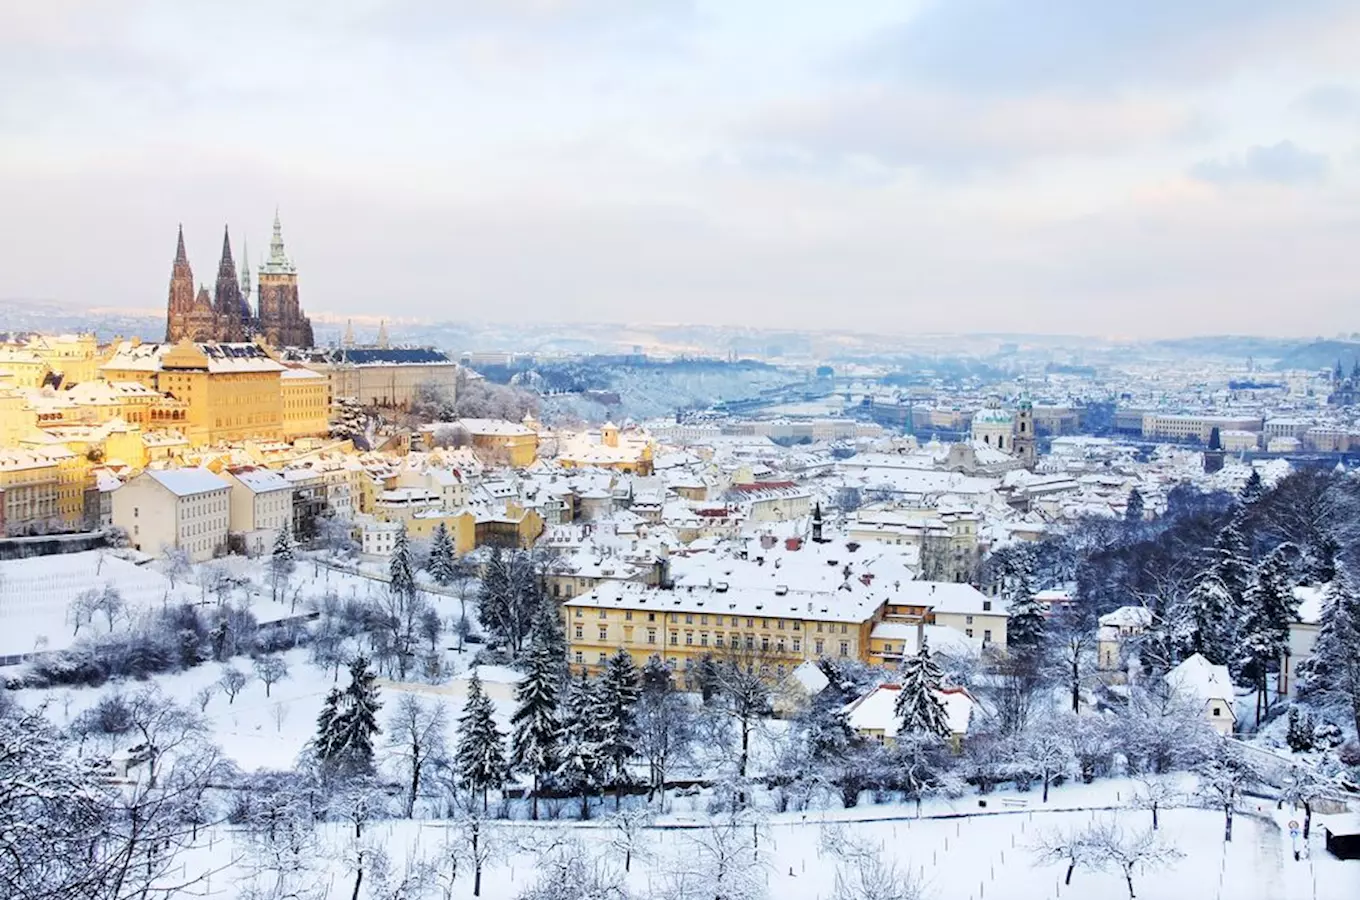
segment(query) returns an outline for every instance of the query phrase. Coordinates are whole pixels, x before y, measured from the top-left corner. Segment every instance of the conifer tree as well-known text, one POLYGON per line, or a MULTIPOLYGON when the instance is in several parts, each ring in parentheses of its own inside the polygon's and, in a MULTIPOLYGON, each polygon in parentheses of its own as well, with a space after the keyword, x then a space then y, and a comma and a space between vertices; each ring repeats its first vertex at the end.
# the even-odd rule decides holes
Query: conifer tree
POLYGON ((334 689, 328 694, 318 719, 318 734, 313 744, 325 774, 347 777, 371 773, 372 768, 374 736, 381 732, 376 715, 383 704, 379 702, 375 674, 370 670, 367 659, 361 655, 350 664, 350 683, 342 694, 334 689))
POLYGON ((944 705, 937 693, 942 679, 942 672, 931 656, 927 642, 923 636, 918 653, 905 659, 901 671, 901 686, 895 706, 900 731, 915 732, 947 738, 951 733, 944 705))
POLYGON ((1269 554, 1256 569, 1253 579, 1244 596, 1245 614, 1239 632, 1241 636, 1234 667, 1239 676, 1257 686, 1256 722, 1258 726, 1263 713, 1269 713, 1268 675, 1288 647, 1289 629, 1297 605, 1290 581, 1290 558, 1295 552, 1292 544, 1282 544, 1269 554))
POLYGON ((558 715, 562 665, 546 634, 540 629, 535 632, 527 676, 516 687, 517 708, 512 718, 514 726, 512 763, 515 769, 533 776, 532 819, 538 819, 538 798, 542 780, 554 772, 558 763, 558 750, 561 734, 561 725, 558 715))
POLYGON ((429 562, 429 573, 438 585, 447 586, 453 583, 456 577, 455 565, 456 551, 445 523, 440 522, 433 534, 429 562))
POLYGON ((272 586, 272 598, 277 601, 281 584, 285 584, 295 568, 295 547, 289 524, 286 520, 278 531, 272 550, 270 562, 270 570, 272 586))
POLYGON ((463 714, 459 721, 460 732, 456 752, 456 765, 459 776, 470 790, 481 791, 484 813, 487 809, 489 789, 503 786, 507 769, 502 735, 495 725, 493 704, 484 692, 480 678, 474 669, 468 685, 468 694, 463 714))
POLYGON ((589 818, 589 795, 599 787, 607 761, 602 753, 604 735, 600 715, 601 705, 597 688, 583 669, 579 679, 570 684, 563 715, 564 729, 557 774, 562 783, 581 796, 581 819, 589 818))
POLYGON ((414 575, 413 556, 404 522, 398 530, 389 562, 389 587, 394 594, 409 601, 416 596, 416 584, 414 575))
POLYGON ((1360 596, 1350 571, 1339 566, 1336 576, 1328 586, 1324 597, 1317 638, 1310 658, 1299 666, 1299 696, 1321 706, 1342 709, 1355 720, 1356 727, 1360 731, 1360 596))
POLYGON ((1143 521, 1145 509, 1145 500, 1140 490, 1135 487, 1130 490, 1126 504, 1125 521, 1131 524, 1137 524, 1143 521))
POLYGON ((601 730, 601 754, 607 766, 607 775, 613 778, 616 786, 615 805, 618 809, 624 783, 627 779, 627 763, 636 753, 637 733, 637 705, 641 692, 641 674, 627 650, 619 649, 607 662, 598 687, 601 730))
POLYGON ((1007 648, 1017 659, 1029 663, 1040 662, 1047 645, 1047 621, 1046 612, 1041 602, 1031 593, 1014 594, 1009 606, 1009 620, 1007 624, 1007 648))
POLYGON ((1239 498, 1242 504, 1251 505, 1258 501, 1265 492, 1262 478, 1259 471, 1254 468, 1240 491, 1239 498))

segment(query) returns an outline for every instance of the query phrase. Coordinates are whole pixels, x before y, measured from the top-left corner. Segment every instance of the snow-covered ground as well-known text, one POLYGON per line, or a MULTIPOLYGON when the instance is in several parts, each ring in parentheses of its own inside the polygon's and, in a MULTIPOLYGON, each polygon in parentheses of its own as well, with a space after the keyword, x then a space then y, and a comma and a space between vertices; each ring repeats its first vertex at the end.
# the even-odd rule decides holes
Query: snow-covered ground
MULTIPOLYGON (((955 818, 906 818, 835 825, 843 838, 879 853, 882 860, 919 877, 933 900, 1047 900, 1051 898, 1120 898, 1128 895, 1121 875, 1078 868, 1070 886, 1063 885, 1064 865, 1035 865, 1033 846, 1045 833, 1084 825, 1094 817, 1115 817, 1127 828, 1146 828, 1147 812, 1020 812, 955 818)), ((1134 883, 1141 900, 1351 900, 1360 895, 1360 864, 1337 861, 1324 851, 1319 829, 1302 861, 1293 860, 1289 833, 1276 821, 1243 816, 1237 819, 1234 842, 1223 843, 1221 813, 1187 808, 1163 813, 1162 833, 1185 854, 1166 868, 1139 873, 1134 883)), ((622 872, 622 853, 610 845, 615 836, 606 819, 584 825, 492 824, 489 838, 501 851, 483 874, 482 896, 488 900, 509 900, 537 881, 544 848, 569 836, 581 842, 590 854, 604 858, 638 898, 657 896, 679 860, 691 866, 703 859, 704 827, 659 827, 646 830, 630 873, 622 872)), ((831 898, 839 860, 822 845, 827 825, 813 816, 779 817, 760 826, 759 852, 751 851, 747 871, 767 887, 770 898, 831 898)), ((444 821, 393 821, 369 826, 367 836, 387 851, 398 869, 403 859, 436 857, 456 826, 444 821)), ((341 862, 351 844, 350 830, 336 825, 323 828, 321 858, 315 861, 315 882, 328 887, 327 898, 349 897, 353 876, 341 862)), ((212 856, 220 862, 251 857, 239 831, 216 836, 212 856)), ((234 891, 242 868, 238 865, 214 876, 213 887, 234 891)), ((452 897, 471 897, 471 876, 466 872, 455 882, 452 897)))

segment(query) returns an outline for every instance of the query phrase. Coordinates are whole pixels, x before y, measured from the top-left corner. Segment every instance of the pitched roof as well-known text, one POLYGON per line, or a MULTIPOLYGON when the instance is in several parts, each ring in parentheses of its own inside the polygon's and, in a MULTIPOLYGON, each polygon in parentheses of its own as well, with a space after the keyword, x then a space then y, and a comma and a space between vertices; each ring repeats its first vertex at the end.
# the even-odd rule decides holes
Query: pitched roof
POLYGON ((201 467, 189 467, 187 468, 157 470, 147 469, 146 474, 162 486, 177 496, 191 496, 229 488, 228 484, 209 470, 201 467))

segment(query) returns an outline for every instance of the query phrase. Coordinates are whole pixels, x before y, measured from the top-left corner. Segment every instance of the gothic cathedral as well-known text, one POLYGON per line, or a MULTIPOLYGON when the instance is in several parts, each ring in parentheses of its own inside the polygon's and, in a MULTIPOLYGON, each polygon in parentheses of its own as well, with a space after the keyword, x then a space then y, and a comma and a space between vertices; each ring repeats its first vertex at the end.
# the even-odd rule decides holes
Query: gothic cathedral
POLYGON ((314 343, 313 330, 299 303, 296 268, 285 254, 279 219, 276 212, 269 256, 259 270, 258 312, 252 311, 250 273, 244 250, 238 276, 231 250, 229 232, 225 233, 214 292, 210 300, 206 286, 199 286, 195 294, 193 275, 185 249, 182 227, 179 232, 176 256, 173 263, 167 308, 166 340, 173 343, 183 339, 198 342, 238 342, 260 337, 273 346, 311 348, 314 343))

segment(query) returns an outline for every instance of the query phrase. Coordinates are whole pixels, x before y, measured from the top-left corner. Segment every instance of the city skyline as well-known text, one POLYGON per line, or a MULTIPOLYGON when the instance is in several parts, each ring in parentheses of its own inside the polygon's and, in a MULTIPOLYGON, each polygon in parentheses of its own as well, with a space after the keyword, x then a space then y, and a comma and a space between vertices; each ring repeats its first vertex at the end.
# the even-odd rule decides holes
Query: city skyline
MULTIPOLYGON (((1339 2, 1143 4, 1138 19, 1094 5, 1055 0, 1025 9, 979 0, 939 4, 864 3, 832 14, 808 4, 616 3, 346 3, 319 17, 306 5, 241 3, 226 12, 147 1, 109 11, 65 2, 0 11, 6 75, 25 88, 0 98, 0 199, 11 213, 0 232, 0 297, 143 310, 163 305, 167 232, 180 222, 199 241, 280 205, 314 314, 446 320, 665 321, 814 328, 828 321, 860 331, 1066 333, 1139 338, 1225 332, 1303 336, 1351 332, 1360 274, 1354 201, 1360 198, 1360 69, 1347 52, 1360 34, 1360 13, 1339 2)), ((235 238, 263 248, 267 232, 233 228, 235 238)))

